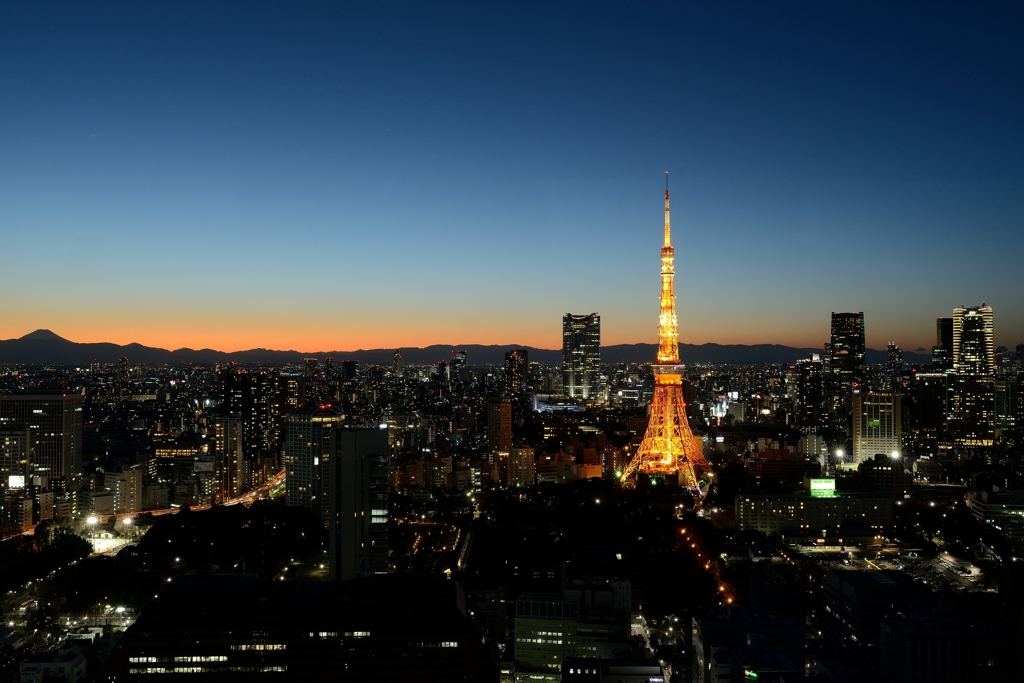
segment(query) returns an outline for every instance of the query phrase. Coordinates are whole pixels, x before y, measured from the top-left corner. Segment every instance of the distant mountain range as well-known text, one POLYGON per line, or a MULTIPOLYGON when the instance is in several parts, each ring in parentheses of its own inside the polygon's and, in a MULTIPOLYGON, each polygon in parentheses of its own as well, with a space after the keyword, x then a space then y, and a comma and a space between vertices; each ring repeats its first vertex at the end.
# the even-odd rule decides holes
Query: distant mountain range
MULTIPOLYGON (((38 330, 18 339, 0 340, 0 365, 86 365, 93 362, 116 363, 120 357, 127 357, 131 363, 170 364, 207 364, 217 362, 258 363, 280 365, 301 363, 304 358, 333 356, 336 362, 343 360, 356 360, 368 364, 392 364, 395 348, 348 351, 301 352, 260 349, 232 352, 223 352, 211 349, 180 349, 172 351, 137 344, 119 345, 111 343, 75 343, 47 330, 38 330)), ((679 344, 681 360, 685 363, 752 364, 792 362, 815 353, 821 353, 821 349, 797 348, 770 344, 748 345, 724 345, 707 343, 702 345, 679 344)), ((518 348, 527 348, 530 360, 552 365, 561 363, 561 351, 514 345, 468 345, 434 345, 422 348, 402 347, 403 362, 407 364, 426 364, 450 359, 452 350, 461 349, 467 351, 467 362, 471 365, 502 364, 506 351, 518 348)), ((655 359, 657 344, 638 343, 603 346, 601 352, 603 362, 648 362, 655 359)), ((886 351, 869 349, 866 362, 873 364, 885 363, 886 351)), ((929 355, 904 352, 905 361, 914 364, 930 363, 929 355)))

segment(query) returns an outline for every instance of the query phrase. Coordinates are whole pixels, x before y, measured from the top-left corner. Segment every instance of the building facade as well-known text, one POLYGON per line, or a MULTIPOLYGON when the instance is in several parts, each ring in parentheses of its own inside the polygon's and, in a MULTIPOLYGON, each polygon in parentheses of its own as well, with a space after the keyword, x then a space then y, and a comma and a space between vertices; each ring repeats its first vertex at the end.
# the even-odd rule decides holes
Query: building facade
POLYGON ((81 394, 2 394, 0 398, 0 430, 31 429, 31 444, 29 468, 31 476, 45 476, 58 492, 68 491, 72 481, 80 477, 82 464, 82 420, 83 398, 81 394))
POLYGON ((575 315, 567 313, 563 318, 562 380, 564 394, 569 397, 589 401, 597 400, 599 396, 600 382, 600 316, 596 313, 585 315, 575 315))
POLYGON ((328 497, 330 493, 327 475, 332 455, 330 448, 330 431, 340 425, 343 417, 341 411, 327 406, 310 406, 295 410, 287 416, 284 461, 286 474, 287 504, 291 506, 306 507, 323 520, 328 522, 329 508, 328 497))
POLYGON ((387 430, 376 428, 335 428, 330 433, 329 485, 328 489, 329 511, 329 575, 332 580, 340 581, 389 573, 388 541, 389 499, 388 488, 389 447, 387 430))
POLYGON ((902 454, 902 411, 901 396, 896 393, 855 393, 852 400, 853 426, 853 462, 848 464, 854 466, 871 459, 877 454, 902 454))

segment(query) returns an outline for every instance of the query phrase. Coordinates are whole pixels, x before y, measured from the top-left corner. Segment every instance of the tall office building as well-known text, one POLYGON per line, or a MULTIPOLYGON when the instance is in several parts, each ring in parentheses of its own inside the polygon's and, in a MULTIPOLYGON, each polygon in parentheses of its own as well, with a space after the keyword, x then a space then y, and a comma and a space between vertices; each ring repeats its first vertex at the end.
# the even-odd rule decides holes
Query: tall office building
POLYGON ((983 304, 977 307, 961 307, 954 309, 953 324, 953 363, 952 392, 953 402, 951 428, 956 446, 962 449, 985 448, 993 446, 995 438, 995 388, 994 383, 995 363, 992 308, 983 304))
POLYGON ((831 320, 830 365, 831 372, 840 383, 849 386, 863 382, 865 366, 865 329, 863 312, 851 313, 839 313, 833 312, 831 320))
POLYGON ((388 468, 389 450, 387 429, 374 428, 366 429, 338 428, 331 431, 330 439, 329 492, 329 576, 331 580, 341 581, 378 574, 386 574, 389 570, 388 547, 388 468))
POLYGON ((506 451, 512 446, 512 405, 506 401, 493 401, 488 404, 487 433, 488 447, 492 454, 501 451, 506 451))
POLYGON ((214 419, 214 442, 213 446, 214 476, 213 496, 217 502, 223 502, 240 495, 243 489, 244 464, 243 457, 243 426, 238 418, 222 416, 214 419))
POLYGON ((328 474, 330 457, 330 431, 342 423, 342 412, 331 407, 311 406, 298 409, 288 415, 284 451, 284 462, 286 474, 286 501, 289 506, 305 507, 327 522, 329 513, 329 487, 328 474))
POLYGON ((932 364, 934 372, 951 372, 953 369, 953 318, 938 318, 936 322, 936 344, 932 350, 932 364))
POLYGON ((877 454, 891 455, 893 453, 902 454, 902 425, 901 396, 895 393, 858 393, 853 394, 853 460, 852 465, 856 466, 862 462, 870 460, 877 454))
POLYGON ((970 375, 993 375, 995 370, 993 326, 993 312, 991 307, 983 304, 979 307, 962 307, 954 309, 953 326, 953 358, 954 370, 957 374, 970 375))
POLYGON ((251 459, 271 448, 271 439, 273 432, 274 408, 277 403, 277 377, 265 371, 243 371, 232 366, 218 373, 223 387, 223 407, 229 415, 236 417, 241 421, 243 432, 243 454, 246 459, 251 459))
POLYGON ((27 428, 20 429, 8 429, 0 430, 0 491, 5 488, 15 489, 24 488, 27 482, 31 481, 30 459, 31 455, 31 430, 27 428))
POLYGON ((505 372, 504 381, 505 389, 504 394, 508 399, 526 392, 526 381, 528 369, 528 352, 524 349, 517 349, 505 353, 505 372))
POLYGON ((81 394, 0 394, 0 430, 31 429, 30 476, 46 476, 59 493, 68 490, 71 481, 81 475, 82 431, 82 414, 83 398, 81 394))
POLYGON ((899 346, 894 342, 889 342, 887 346, 887 361, 885 367, 885 372, 886 390, 891 391, 901 391, 904 383, 906 366, 904 360, 903 353, 899 346))
MULTIPOLYGON (((996 380, 994 384, 995 398, 995 407, 994 418, 995 426, 1005 432, 1016 430, 1018 425, 1018 413, 1020 402, 1019 392, 1020 386, 1018 381, 1014 379, 996 380)), ((2 437, 0 437, 0 447, 2 447, 2 437)))
POLYGON ((341 376, 343 380, 352 380, 356 378, 358 371, 358 360, 343 360, 341 363, 341 376))
POLYGON ((816 432, 824 428, 826 415, 823 381, 823 365, 820 360, 806 359, 797 362, 795 366, 795 389, 796 393, 795 424, 801 431, 808 434, 816 432))
POLYGON ((933 373, 915 373, 913 396, 915 402, 914 419, 916 428, 934 435, 944 433, 947 429, 949 409, 948 382, 949 377, 946 373, 937 372, 933 373))
POLYGON ((449 367, 451 378, 451 387, 454 392, 459 393, 471 383, 471 375, 469 370, 466 365, 467 355, 466 350, 453 350, 451 353, 451 359, 449 367))
POLYGON ((567 314, 563 318, 563 339, 562 362, 563 392, 567 396, 584 400, 596 400, 599 394, 600 370, 600 316, 596 313, 585 315, 567 314))

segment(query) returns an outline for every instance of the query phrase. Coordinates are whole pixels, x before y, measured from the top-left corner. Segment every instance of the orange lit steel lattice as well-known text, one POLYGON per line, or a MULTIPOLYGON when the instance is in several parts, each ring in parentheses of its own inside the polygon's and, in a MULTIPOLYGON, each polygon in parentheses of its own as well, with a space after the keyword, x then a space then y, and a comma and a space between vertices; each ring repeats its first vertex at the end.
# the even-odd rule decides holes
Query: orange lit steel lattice
POLYGON ((702 449, 702 442, 692 434, 686 415, 682 389, 683 366, 679 363, 678 348, 678 326, 674 289, 674 252, 670 238, 669 194, 666 175, 664 245, 661 250, 661 307, 659 319, 659 346, 656 365, 651 366, 656 377, 649 421, 645 436, 636 454, 622 474, 621 481, 627 483, 634 481, 638 473, 677 475, 680 485, 693 488, 697 486, 700 472, 709 470, 702 449))

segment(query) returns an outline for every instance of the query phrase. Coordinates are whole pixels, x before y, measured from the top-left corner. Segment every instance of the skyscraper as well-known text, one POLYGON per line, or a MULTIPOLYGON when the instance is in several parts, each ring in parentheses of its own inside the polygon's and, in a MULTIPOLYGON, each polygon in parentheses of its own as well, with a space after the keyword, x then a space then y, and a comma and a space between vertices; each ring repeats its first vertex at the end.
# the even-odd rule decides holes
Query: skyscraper
POLYGON ((356 378, 358 371, 358 360, 343 360, 341 363, 341 376, 343 380, 351 380, 356 378))
POLYGON ((876 454, 902 454, 902 429, 901 396, 895 393, 858 393, 853 394, 853 466, 872 459, 876 454))
POLYGON ((277 390, 277 378, 266 371, 244 371, 232 366, 219 372, 223 388, 223 407, 227 414, 238 418, 242 422, 243 436, 243 454, 246 459, 254 458, 271 447, 271 436, 273 432, 273 416, 277 390))
POLYGON ((374 428, 366 429, 338 428, 330 432, 329 496, 329 576, 331 580, 346 580, 388 572, 388 465, 389 451, 387 430, 374 428))
POLYGON ((512 404, 506 401, 493 401, 488 404, 487 433, 488 447, 492 454, 501 451, 506 451, 512 446, 512 404))
POLYGON ((934 372, 951 372, 953 369, 953 318, 938 318, 936 322, 936 344, 932 350, 932 363, 934 372))
POLYGON ((507 398, 511 398, 524 392, 526 388, 526 379, 528 367, 528 352, 524 349, 516 349, 505 353, 505 374, 504 381, 505 389, 504 393, 507 398))
POLYGON ((453 350, 451 353, 451 360, 449 368, 451 376, 451 385, 452 391, 458 394, 462 392, 470 382, 471 377, 468 369, 466 366, 467 355, 465 350, 453 350))
POLYGON ((26 483, 31 481, 31 463, 30 459, 31 449, 31 430, 27 428, 7 429, 0 430, 0 490, 7 488, 15 489, 24 487, 26 483))
POLYGON ((796 362, 796 405, 795 424, 802 432, 810 434, 821 430, 825 425, 825 397, 823 385, 823 365, 820 360, 806 359, 796 362))
POLYGON ((953 404, 951 426, 955 445, 961 449, 988 448, 995 443, 995 388, 994 383, 995 363, 992 308, 983 304, 977 307, 961 307, 954 309, 953 324, 953 367, 952 388, 953 404))
POLYGON ((965 375, 993 375, 995 370, 993 327, 993 312, 991 307, 983 305, 978 307, 962 307, 954 309, 953 326, 953 363, 955 373, 965 375))
POLYGON ((904 360, 903 353, 899 346, 894 342, 889 342, 887 346, 887 359, 885 370, 886 389, 889 391, 901 391, 905 379, 904 375, 906 367, 904 360))
POLYGON ((327 475, 331 456, 330 447, 330 432, 342 422, 342 412, 328 406, 310 406, 297 409, 287 416, 287 422, 284 453, 284 462, 286 473, 287 505, 307 508, 327 522, 329 511, 327 475))
POLYGON ((21 429, 27 428, 31 430, 30 476, 46 476, 59 493, 67 490, 72 480, 81 475, 83 397, 79 394, 25 394, 0 394, 0 430, 21 429))
POLYGON ((241 421, 237 418, 228 416, 220 416, 214 420, 214 487, 213 495, 218 503, 236 497, 241 493, 244 473, 243 448, 243 429, 241 421))
POLYGON ((865 366, 865 329, 863 312, 851 313, 831 313, 831 340, 830 371, 841 384, 849 386, 863 381, 865 366))
POLYGON ((563 341, 562 360, 563 392, 567 396, 584 400, 597 400, 599 391, 600 371, 600 316, 596 313, 585 315, 575 315, 567 313, 563 318, 563 341))

